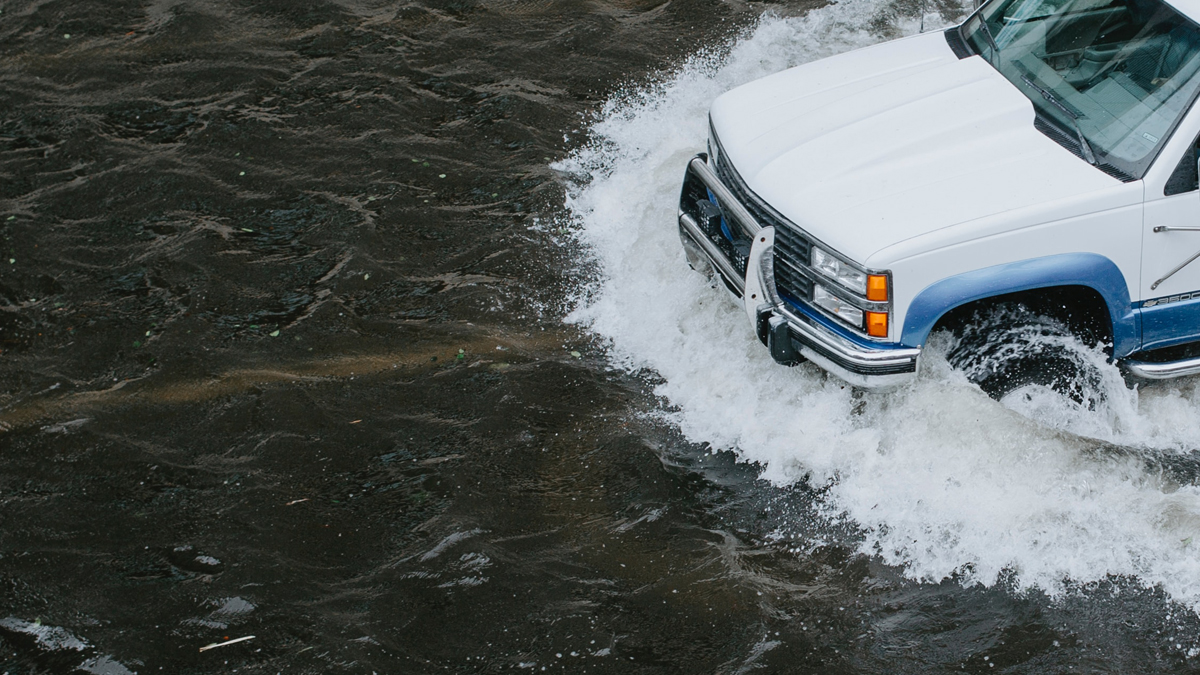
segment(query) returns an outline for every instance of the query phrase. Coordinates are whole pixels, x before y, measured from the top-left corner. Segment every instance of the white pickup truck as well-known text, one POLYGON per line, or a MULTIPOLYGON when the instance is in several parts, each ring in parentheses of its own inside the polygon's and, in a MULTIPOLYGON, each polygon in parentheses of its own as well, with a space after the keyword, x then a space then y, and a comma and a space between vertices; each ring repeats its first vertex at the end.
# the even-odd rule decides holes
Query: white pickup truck
POLYGON ((853 385, 869 389, 891 388, 915 376, 926 341, 935 327, 1003 302, 1060 318, 1061 325, 1107 344, 1111 356, 1136 378, 1162 379, 1200 373, 1200 261, 1200 205, 1196 151, 1200 127, 1200 0, 990 0, 958 27, 869 47, 789 69, 720 95, 711 108, 708 152, 692 158, 685 173, 677 223, 690 265, 717 276, 743 303, 757 334, 778 362, 789 365, 809 360, 853 385))

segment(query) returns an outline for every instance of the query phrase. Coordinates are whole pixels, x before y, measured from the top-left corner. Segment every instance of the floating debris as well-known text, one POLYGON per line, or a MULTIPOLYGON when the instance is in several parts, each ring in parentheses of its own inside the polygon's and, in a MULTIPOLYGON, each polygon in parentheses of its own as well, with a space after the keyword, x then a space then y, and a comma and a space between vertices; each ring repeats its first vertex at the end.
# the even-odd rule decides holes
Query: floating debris
POLYGON ((279 331, 278 329, 268 334, 272 337, 278 337, 280 334, 280 329, 279 331))
POLYGON ((284 505, 286 506, 291 506, 300 503, 309 501, 309 498, 300 498, 302 499, 297 499, 289 502, 284 505))
POLYGON ((237 643, 254 639, 257 636, 250 635, 222 642, 209 644, 199 649, 200 652, 237 643))

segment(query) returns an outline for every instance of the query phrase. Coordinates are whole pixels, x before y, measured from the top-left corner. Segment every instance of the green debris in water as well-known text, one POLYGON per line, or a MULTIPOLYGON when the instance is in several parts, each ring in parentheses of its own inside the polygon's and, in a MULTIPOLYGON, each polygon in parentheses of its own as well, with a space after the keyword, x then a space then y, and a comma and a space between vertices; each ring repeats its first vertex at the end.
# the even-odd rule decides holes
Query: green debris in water
POLYGON ((577 351, 572 351, 571 350, 570 355, 575 358, 581 358, 581 353, 577 351))
POLYGON ((62 35, 64 39, 69 39, 71 38, 71 34, 67 33, 62 35))
POLYGON ((241 171, 239 174, 239 176, 245 176, 245 171, 241 171))
POLYGON ((251 233, 255 231, 254 230, 249 228, 241 228, 242 231, 251 233))
POLYGON ((132 344, 134 348, 140 348, 143 344, 139 341, 134 341, 132 344))
POLYGON ((10 215, 7 219, 7 221, 11 221, 16 219, 16 216, 14 215, 10 215))
POLYGON ((457 356, 457 360, 461 360, 465 359, 465 353, 464 349, 459 348, 457 356))
POLYGON ((431 165, 427 162, 422 162, 422 166, 425 167, 427 167, 431 165))
POLYGON ((439 178, 441 178, 443 179, 447 177, 447 175, 445 174, 439 174, 439 178))
POLYGON ((253 324, 248 327, 251 329, 257 329, 260 327, 257 325, 253 325, 253 324))
POLYGON ((269 334, 272 337, 278 337, 280 334, 280 330, 277 329, 269 334))
POLYGON ((9 261, 10 264, 15 264, 15 258, 10 258, 9 261))
POLYGON ((492 192, 491 197, 494 198, 498 197, 498 193, 493 193, 492 192))
POLYGON ((1186 547, 1190 545, 1193 541, 1193 537, 1188 537, 1188 538, 1181 540, 1182 545, 1186 547))

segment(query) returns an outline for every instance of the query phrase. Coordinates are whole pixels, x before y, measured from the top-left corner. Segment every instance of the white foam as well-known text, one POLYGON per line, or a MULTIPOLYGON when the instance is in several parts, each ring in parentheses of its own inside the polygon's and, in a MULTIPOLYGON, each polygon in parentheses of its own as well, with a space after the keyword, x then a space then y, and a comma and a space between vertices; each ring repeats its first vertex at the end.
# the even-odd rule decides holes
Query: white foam
MULTIPOLYGON (((684 163, 705 144, 707 108, 716 95, 740 83, 820 57, 880 40, 866 30, 882 9, 868 0, 845 0, 796 18, 765 17, 722 57, 699 55, 670 78, 612 98, 590 127, 592 142, 555 167, 581 180, 566 201, 580 240, 593 256, 600 280, 581 289, 578 307, 569 318, 608 340, 613 363, 626 369, 650 368, 664 378, 657 390, 671 405, 671 418, 689 439, 735 450, 743 460, 761 463, 763 477, 781 486, 808 476, 831 484, 826 506, 855 520, 868 533, 861 549, 902 567, 912 578, 933 581, 957 573, 989 585, 1005 570, 1017 572, 1019 584, 1061 593, 1064 581, 1084 583, 1115 575, 1133 575, 1147 585, 1159 584, 1178 601, 1200 609, 1200 536, 1200 491, 1193 485, 1172 485, 1148 468, 1138 453, 1181 454, 1200 445, 1200 390, 1194 380, 1145 392, 1126 391, 1111 370, 1104 375, 1105 403, 1092 410, 1036 387, 1012 394, 1001 404, 987 397, 930 348, 921 380, 900 392, 856 398, 849 389, 810 365, 789 369, 776 365, 753 336, 743 311, 686 266, 676 231, 675 210, 684 163)), ((901 32, 915 32, 916 21, 900 26, 901 32)))

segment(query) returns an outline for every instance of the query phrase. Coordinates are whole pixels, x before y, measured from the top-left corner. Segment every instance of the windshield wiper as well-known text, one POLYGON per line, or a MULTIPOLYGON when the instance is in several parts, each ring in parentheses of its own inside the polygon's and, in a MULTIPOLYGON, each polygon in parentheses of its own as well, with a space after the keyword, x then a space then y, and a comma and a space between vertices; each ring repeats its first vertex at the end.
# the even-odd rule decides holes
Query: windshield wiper
POLYGON ((1027 75, 1022 74, 1021 79, 1029 86, 1040 93, 1046 100, 1066 114, 1070 120, 1076 132, 1084 158, 1089 164, 1098 165, 1097 160, 1078 122, 1079 114, 1073 111, 1056 97, 1053 93, 1037 84, 1027 75))
POLYGON ((1000 52, 1000 50, 991 32, 986 20, 981 14, 979 17, 981 31, 987 40, 989 45, 993 50, 994 59, 992 64, 998 67, 1000 52))

